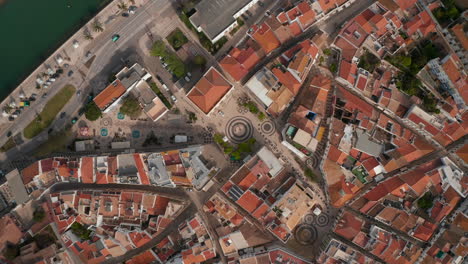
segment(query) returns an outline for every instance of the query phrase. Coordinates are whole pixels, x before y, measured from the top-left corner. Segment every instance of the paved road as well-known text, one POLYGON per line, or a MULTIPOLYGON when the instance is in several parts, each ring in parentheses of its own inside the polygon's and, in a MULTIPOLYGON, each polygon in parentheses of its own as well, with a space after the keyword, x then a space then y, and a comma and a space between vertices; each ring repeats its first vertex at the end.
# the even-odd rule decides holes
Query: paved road
POLYGON ((50 193, 57 192, 69 191, 84 190, 103 190, 101 191, 110 190, 116 190, 123 191, 121 190, 134 191, 141 191, 154 193, 163 195, 173 199, 187 201, 188 197, 184 191, 178 188, 171 188, 149 185, 118 184, 98 184, 76 183, 64 183, 58 183, 54 185, 50 188, 50 193))

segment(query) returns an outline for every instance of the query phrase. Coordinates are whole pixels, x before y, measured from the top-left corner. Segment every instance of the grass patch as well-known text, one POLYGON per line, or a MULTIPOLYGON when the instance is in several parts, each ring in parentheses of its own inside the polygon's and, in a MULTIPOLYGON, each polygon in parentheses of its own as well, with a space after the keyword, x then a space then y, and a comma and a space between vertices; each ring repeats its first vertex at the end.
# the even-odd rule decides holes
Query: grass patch
POLYGON ((171 103, 169 101, 164 95, 156 84, 156 83, 153 82, 149 83, 149 84, 151 88, 161 100, 165 105, 168 109, 171 109, 172 107, 171 103))
POLYGON ((16 144, 11 136, 1 148, 0 147, 0 152, 6 152, 11 149, 15 147, 16 145, 16 144))
POLYGON ((166 38, 166 39, 176 51, 181 48, 184 44, 188 43, 188 39, 187 38, 179 28, 177 28, 169 34, 166 38))
POLYGON ((67 147, 72 137, 72 133, 71 129, 66 129, 63 131, 61 131, 56 134, 49 136, 49 139, 38 147, 36 152, 32 156, 39 157, 43 157, 53 153, 67 151, 67 147))
POLYGON ((228 41, 226 37, 223 37, 215 43, 213 44, 206 35, 202 32, 198 32, 195 28, 191 23, 189 19, 189 17, 183 10, 179 15, 179 17, 186 26, 195 33, 196 33, 200 42, 203 47, 213 55, 228 41))
POLYGON ((40 114, 24 129, 23 133, 26 138, 30 139, 36 136, 49 126, 50 126, 57 115, 67 103, 70 99, 75 93, 76 89, 73 85, 67 85, 61 89, 54 97, 49 100, 40 114))
POLYGON ((353 168, 352 172, 358 179, 361 183, 365 184, 367 182, 365 178, 368 174, 366 173, 362 167, 359 167, 354 169, 353 168))

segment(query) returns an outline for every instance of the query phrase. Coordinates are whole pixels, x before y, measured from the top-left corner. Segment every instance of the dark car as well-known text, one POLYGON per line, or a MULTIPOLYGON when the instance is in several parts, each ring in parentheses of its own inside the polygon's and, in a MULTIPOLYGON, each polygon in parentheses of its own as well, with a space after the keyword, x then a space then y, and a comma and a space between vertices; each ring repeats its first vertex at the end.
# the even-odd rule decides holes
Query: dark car
POLYGON ((66 112, 62 112, 60 115, 60 118, 64 118, 66 116, 66 112))
POLYGON ((67 75, 69 76, 67 77, 70 77, 75 73, 71 70, 70 70, 67 75))
POLYGON ((86 109, 87 108, 83 107, 79 109, 78 114, 80 116, 81 116, 85 113, 86 109))

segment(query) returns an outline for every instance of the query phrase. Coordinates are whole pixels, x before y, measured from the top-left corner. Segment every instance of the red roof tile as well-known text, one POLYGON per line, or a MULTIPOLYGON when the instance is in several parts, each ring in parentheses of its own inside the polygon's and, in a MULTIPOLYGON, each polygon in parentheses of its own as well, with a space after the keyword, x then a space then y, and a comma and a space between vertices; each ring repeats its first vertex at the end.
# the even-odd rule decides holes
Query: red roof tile
POLYGON ((261 199, 249 190, 248 189, 237 201, 237 203, 243 208, 250 213, 252 213, 256 209, 263 203, 261 199))
POLYGON ((138 172, 140 178, 141 184, 145 185, 149 185, 150 184, 148 176, 144 167, 144 165, 141 157, 140 154, 135 154, 133 155, 138 172))
POLYGON ((343 215, 338 221, 335 228, 334 232, 343 237, 347 239, 352 240, 361 230, 362 225, 363 227, 364 222, 359 218, 355 216, 350 213, 345 211, 343 215))
POLYGON ((108 86, 102 91, 93 99, 97 106, 102 110, 103 110, 116 100, 126 92, 126 89, 120 81, 121 80, 116 80, 108 86))
POLYGON ((301 85, 301 83, 288 71, 284 72, 278 68, 273 68, 272 73, 277 77, 279 82, 289 89, 293 95, 297 95, 300 89, 301 85))
POLYGON ((205 74, 191 90, 188 94, 187 97, 196 105, 207 115, 215 106, 227 93, 232 87, 215 68, 210 68, 205 74))
POLYGON ((94 181, 94 158, 92 157, 84 157, 82 158, 81 159, 81 166, 80 171, 81 175, 81 179, 83 183, 93 183, 94 181))
POLYGON ((268 24, 264 23, 262 25, 253 27, 254 32, 252 36, 267 54, 271 52, 280 46, 280 42, 273 32, 268 24))
POLYGON ((39 164, 38 162, 34 162, 34 163, 22 170, 21 173, 22 178, 23 182, 25 185, 29 183, 33 180, 33 178, 39 174, 39 164))
POLYGON ((341 57, 345 60, 349 62, 351 62, 357 50, 357 48, 348 41, 342 37, 338 37, 334 44, 336 46, 340 49, 341 49, 341 57))

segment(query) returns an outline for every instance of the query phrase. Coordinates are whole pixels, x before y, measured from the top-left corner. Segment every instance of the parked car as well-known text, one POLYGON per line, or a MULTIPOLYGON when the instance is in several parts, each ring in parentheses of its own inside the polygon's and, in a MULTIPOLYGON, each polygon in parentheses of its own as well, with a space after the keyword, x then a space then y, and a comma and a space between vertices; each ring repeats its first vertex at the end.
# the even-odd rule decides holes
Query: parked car
POLYGON ((171 99, 174 103, 177 102, 177 98, 173 95, 171 95, 171 99))
POLYGON ((120 38, 120 35, 116 34, 115 33, 112 37, 112 41, 115 42, 120 38))
POLYGON ((48 94, 46 93, 45 92, 42 96, 42 98, 46 98, 48 94))
POLYGON ((81 94, 81 90, 79 90, 76 92, 77 96, 80 96, 81 94))
POLYGON ((163 83, 162 85, 163 89, 169 92, 169 89, 166 84, 163 83))
POLYGON ((74 117, 71 121, 72 124, 74 124, 78 121, 78 117, 74 117))
POLYGON ((190 78, 187 76, 184 77, 184 78, 186 82, 190 82, 190 78))
POLYGON ((71 70, 70 70, 67 75, 69 76, 67 77, 70 77, 75 73, 71 70))
POLYGON ((60 115, 60 118, 64 118, 66 116, 66 112, 62 112, 60 115))

